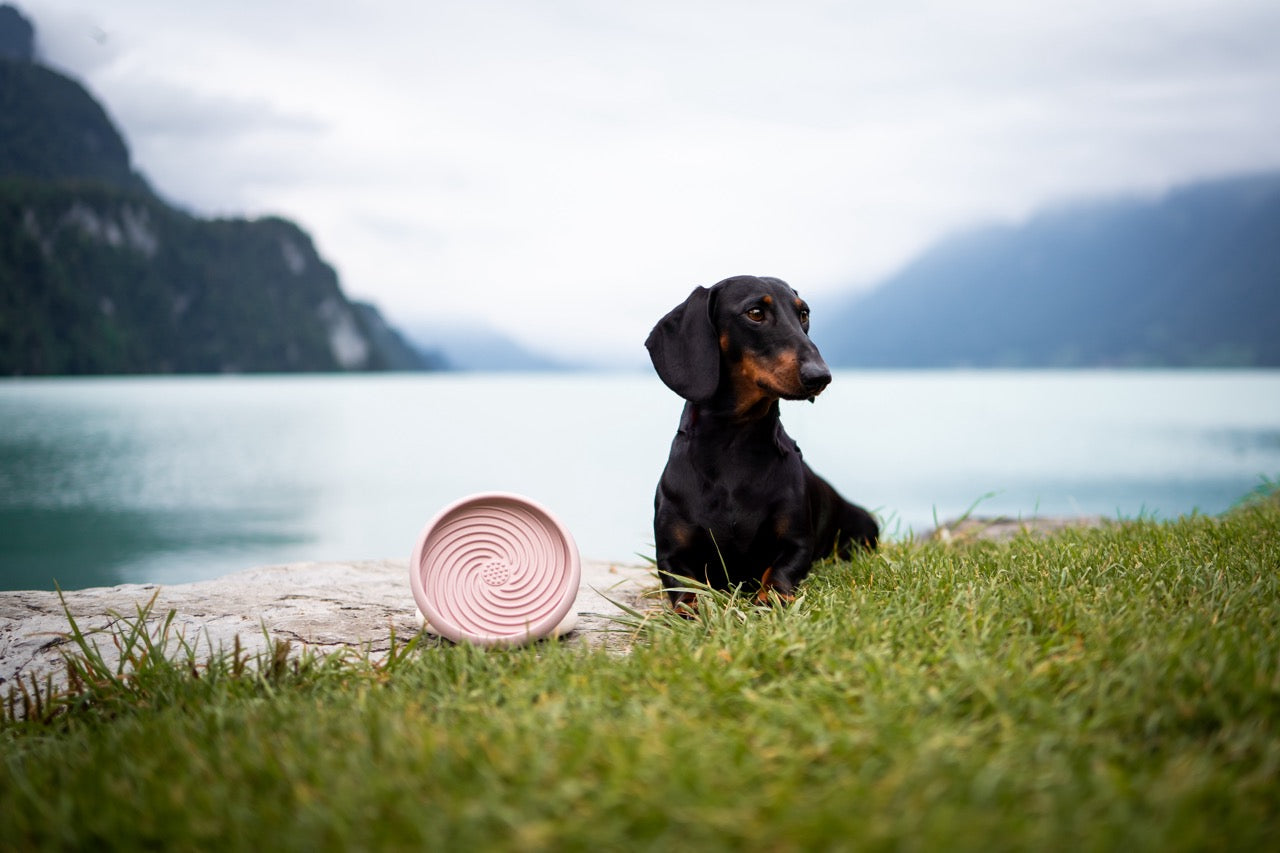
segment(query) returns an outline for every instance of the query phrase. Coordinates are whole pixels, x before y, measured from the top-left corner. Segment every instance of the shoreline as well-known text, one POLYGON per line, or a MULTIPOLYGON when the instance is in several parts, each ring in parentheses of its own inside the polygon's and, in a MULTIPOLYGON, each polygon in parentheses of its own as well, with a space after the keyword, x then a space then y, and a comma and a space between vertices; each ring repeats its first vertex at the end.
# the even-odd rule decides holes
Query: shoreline
MULTIPOLYGON (((409 586, 407 558, 340 562, 301 562, 247 569, 213 579, 180 584, 124 584, 57 592, 45 590, 0 591, 0 691, 35 678, 57 677, 63 651, 74 647, 64 605, 86 636, 109 629, 122 619, 132 619, 155 598, 147 614, 147 630, 158 633, 172 610, 171 637, 182 638, 204 656, 232 647, 238 636, 241 650, 251 656, 269 650, 277 640, 313 650, 365 649, 377 656, 389 651, 393 635, 403 644, 424 630, 409 586)), ((561 640, 622 651, 628 644, 614 629, 616 619, 626 613, 615 602, 640 610, 646 609, 645 599, 659 586, 653 566, 584 560, 578 594, 573 610, 578 622, 561 640)), ((950 521, 905 541, 960 544, 977 540, 1006 541, 1020 535, 1051 536, 1065 530, 1098 527, 1110 522, 1097 516, 1018 519, 1006 517, 971 517, 950 521)), ((113 643, 98 643, 105 660, 114 666, 120 657, 113 643)))
MULTIPOLYGON (((210 580, 175 585, 131 584, 66 591, 61 594, 45 590, 0 592, 0 693, 22 681, 59 675, 63 651, 72 649, 68 611, 86 636, 109 629, 123 619, 133 619, 155 597, 146 619, 149 632, 160 632, 170 611, 175 612, 169 635, 183 638, 203 656, 232 647, 238 636, 241 650, 252 656, 281 641, 319 651, 362 650, 381 656, 391 648, 392 635, 402 645, 423 631, 409 583, 407 558, 326 563, 304 562, 249 569, 210 580)), ((608 599, 634 607, 658 581, 649 567, 584 560, 578 594, 573 610, 578 624, 564 641, 615 647, 614 619, 625 613, 608 599)), ((109 665, 117 664, 120 653, 110 641, 97 643, 109 665)))

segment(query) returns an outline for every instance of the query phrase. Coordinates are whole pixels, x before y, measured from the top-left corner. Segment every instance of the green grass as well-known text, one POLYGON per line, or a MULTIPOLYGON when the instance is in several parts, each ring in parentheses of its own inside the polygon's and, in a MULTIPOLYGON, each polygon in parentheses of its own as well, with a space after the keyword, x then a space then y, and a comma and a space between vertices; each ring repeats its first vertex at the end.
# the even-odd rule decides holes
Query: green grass
POLYGON ((119 629, 138 671, 118 673, 95 662, 87 638, 68 693, 26 687, 28 720, 17 720, 22 694, 0 726, 0 846, 342 849, 858 849, 1103 850, 1264 849, 1280 838, 1280 501, 1260 498, 1220 518, 1195 517, 1166 524, 1144 521, 1003 544, 891 544, 875 555, 819 570, 790 608, 759 609, 738 598, 705 597, 699 622, 657 617, 640 627, 630 655, 551 644, 499 652, 415 642, 381 665, 361 655, 248 660, 234 650, 206 664, 193 652, 164 663, 159 638, 119 629))

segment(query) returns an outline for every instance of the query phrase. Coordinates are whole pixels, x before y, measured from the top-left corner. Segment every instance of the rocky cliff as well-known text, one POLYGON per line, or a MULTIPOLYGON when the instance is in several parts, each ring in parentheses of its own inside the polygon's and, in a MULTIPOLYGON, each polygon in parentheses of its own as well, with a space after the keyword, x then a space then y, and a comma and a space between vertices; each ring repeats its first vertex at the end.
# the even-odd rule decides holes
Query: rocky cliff
POLYGON ((371 306, 352 303, 344 294, 336 274, 301 228, 282 218, 206 220, 181 211, 157 196, 131 163, 128 145, 105 110, 78 82, 34 62, 30 25, 9 5, 0 7, 0 375, 414 370, 443 367, 443 362, 410 346, 371 306))

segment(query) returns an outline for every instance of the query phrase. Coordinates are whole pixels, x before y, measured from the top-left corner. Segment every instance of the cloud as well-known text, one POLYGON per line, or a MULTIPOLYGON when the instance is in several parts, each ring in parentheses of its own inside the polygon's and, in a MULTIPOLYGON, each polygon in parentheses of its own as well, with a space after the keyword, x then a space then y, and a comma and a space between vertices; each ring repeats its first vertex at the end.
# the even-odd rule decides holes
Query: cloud
POLYGON ((1205 0, 939 3, 739 2, 612 4, 511 2, 347 4, 235 0, 198 6, 131 0, 93 8, 81 0, 51 0, 34 12, 41 34, 52 23, 48 52, 87 78, 121 122, 141 168, 167 196, 208 212, 283 213, 309 228, 353 295, 376 300, 393 317, 474 316, 560 354, 637 358, 649 325, 693 286, 745 271, 788 277, 819 308, 825 294, 875 280, 946 231, 985 219, 1020 219, 1041 204, 1098 193, 1155 192, 1177 181, 1280 164, 1280 10, 1271 2, 1205 0))

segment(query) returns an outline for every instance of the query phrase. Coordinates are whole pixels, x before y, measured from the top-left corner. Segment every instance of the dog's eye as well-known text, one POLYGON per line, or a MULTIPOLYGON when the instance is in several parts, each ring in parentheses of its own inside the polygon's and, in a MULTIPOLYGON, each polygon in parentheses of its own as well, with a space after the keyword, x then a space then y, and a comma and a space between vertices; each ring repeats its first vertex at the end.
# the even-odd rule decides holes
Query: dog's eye
POLYGON ((763 309, 759 307, 752 307, 745 312, 747 317, 754 322, 762 322, 765 318, 765 313, 763 309))
POLYGON ((810 313, 808 309, 801 309, 799 313, 799 318, 801 323, 807 325, 809 322, 810 317, 810 313))

